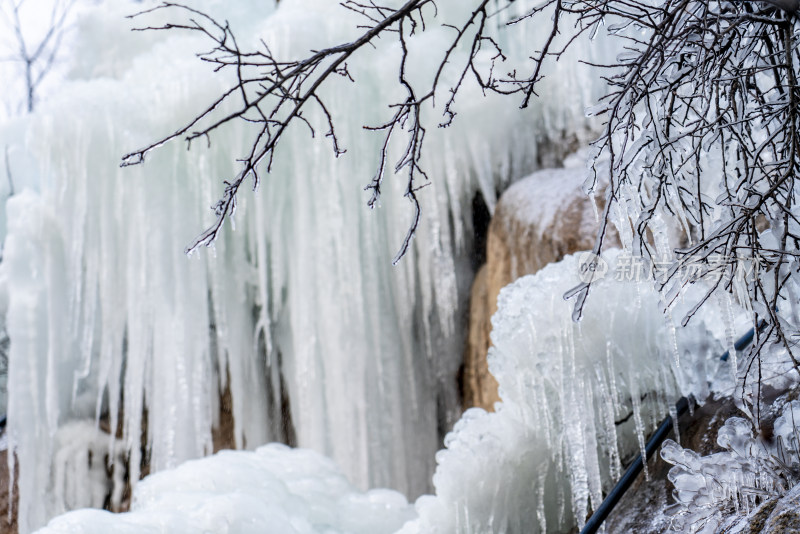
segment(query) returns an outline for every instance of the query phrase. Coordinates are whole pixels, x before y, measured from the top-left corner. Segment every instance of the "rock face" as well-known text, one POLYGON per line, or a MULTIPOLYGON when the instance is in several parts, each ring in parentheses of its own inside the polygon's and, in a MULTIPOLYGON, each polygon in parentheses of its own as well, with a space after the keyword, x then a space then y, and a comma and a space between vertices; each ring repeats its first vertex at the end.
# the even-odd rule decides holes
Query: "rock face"
POLYGON ((7 534, 17 534, 18 531, 17 526, 16 516, 18 488, 16 475, 13 482, 13 489, 10 483, 11 474, 8 467, 8 451, 3 449, 0 453, 0 533, 7 534))
MULTIPOLYGON (((486 358, 490 344, 491 318, 497 309, 497 299, 500 289, 523 275, 534 273, 549 263, 559 261, 567 254, 592 248, 597 234, 600 202, 595 210, 592 199, 583 192, 582 186, 586 173, 581 160, 567 161, 567 168, 539 171, 513 184, 501 197, 497 205, 489 227, 487 242, 487 263, 479 271, 472 286, 468 340, 464 362, 463 386, 464 408, 478 406, 490 411, 499 399, 496 382, 489 372, 486 358)), ((608 237, 615 243, 619 242, 615 234, 608 237)))
POLYGON ((792 532, 800 532, 800 485, 797 485, 785 496, 774 504, 771 512, 765 521, 763 527, 756 525, 751 525, 751 532, 760 532, 764 534, 776 534, 792 532), (755 530, 755 528, 761 528, 761 530, 755 530))
MULTIPOLYGON (((491 328, 491 315, 487 281, 488 267, 485 263, 479 270, 472 285, 470 298, 469 323, 468 337, 465 354, 463 381, 463 400, 464 408, 479 407, 489 410, 493 409, 494 403, 499 401, 498 384, 494 376, 489 373, 486 356, 491 342, 489 336, 491 328)), ((496 307, 497 293, 493 299, 495 311, 496 307)))

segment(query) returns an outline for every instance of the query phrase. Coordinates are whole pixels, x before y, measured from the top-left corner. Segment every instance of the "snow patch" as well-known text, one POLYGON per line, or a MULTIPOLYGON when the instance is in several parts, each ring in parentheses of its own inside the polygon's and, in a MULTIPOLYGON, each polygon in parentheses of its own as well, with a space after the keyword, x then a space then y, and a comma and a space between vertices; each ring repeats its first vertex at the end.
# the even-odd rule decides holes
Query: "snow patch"
POLYGON ((312 451, 271 444, 252 451, 223 451, 211 457, 187 462, 176 468, 149 476, 137 485, 131 511, 121 515, 99 510, 77 510, 52 520, 39 534, 98 534, 112 532, 123 534, 169 533, 174 534, 196 534, 213 532, 219 534, 390 534, 414 516, 414 510, 400 493, 388 490, 357 491, 333 462, 312 451))

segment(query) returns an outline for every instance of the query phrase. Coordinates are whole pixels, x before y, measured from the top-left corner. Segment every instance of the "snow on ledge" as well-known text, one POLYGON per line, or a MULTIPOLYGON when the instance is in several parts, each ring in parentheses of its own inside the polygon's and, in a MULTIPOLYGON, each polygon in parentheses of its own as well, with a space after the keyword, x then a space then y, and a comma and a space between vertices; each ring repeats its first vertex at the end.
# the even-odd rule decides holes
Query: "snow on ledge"
POLYGON ((210 457, 186 462, 176 468, 148 476, 137 485, 131 511, 120 515, 94 509, 77 510, 55 518, 38 534, 133 534, 168 533, 307 534, 326 533, 378 534, 394 532, 415 515, 413 508, 402 494, 391 490, 357 491, 332 461, 308 449, 294 449, 278 444, 270 444, 253 451, 222 451, 210 457))

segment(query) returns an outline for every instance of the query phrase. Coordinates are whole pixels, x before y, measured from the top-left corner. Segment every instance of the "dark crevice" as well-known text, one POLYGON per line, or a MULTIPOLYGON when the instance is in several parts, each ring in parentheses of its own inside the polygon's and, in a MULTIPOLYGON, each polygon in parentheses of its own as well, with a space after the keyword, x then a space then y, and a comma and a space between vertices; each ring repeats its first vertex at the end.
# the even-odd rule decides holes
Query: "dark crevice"
POLYGON ((472 264, 473 270, 475 271, 486 262, 486 246, 491 215, 483 195, 480 191, 477 191, 473 197, 472 202, 472 223, 474 235, 474 252, 472 264))

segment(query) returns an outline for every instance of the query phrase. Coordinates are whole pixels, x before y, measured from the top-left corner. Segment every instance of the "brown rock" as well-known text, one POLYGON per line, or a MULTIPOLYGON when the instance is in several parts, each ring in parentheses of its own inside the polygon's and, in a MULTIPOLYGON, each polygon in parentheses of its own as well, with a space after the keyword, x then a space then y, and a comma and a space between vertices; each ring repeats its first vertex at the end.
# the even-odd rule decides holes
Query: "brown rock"
POLYGON ((465 358, 463 379, 464 407, 481 407, 489 409, 500 400, 497 389, 498 385, 494 377, 490 374, 486 357, 490 341, 489 337, 491 325, 490 321, 489 302, 487 282, 488 265, 483 265, 476 275, 472 288, 470 298, 470 324, 465 358))
MULTIPOLYGON (((540 171, 513 184, 500 198, 490 224, 487 241, 487 263, 478 273, 473 284, 471 296, 468 341, 465 355, 463 380, 464 408, 476 406, 492 411, 495 402, 499 400, 496 382, 489 372, 486 358, 490 344, 491 318, 497 309, 497 299, 500 289, 522 276, 535 273, 549 263, 561 260, 565 255, 593 248, 597 232, 600 201, 595 211, 591 200, 581 189, 586 174, 583 169, 575 167, 540 171)), ((615 244, 619 242, 614 233, 608 238, 615 244)))
POLYGON ((213 452, 215 453, 225 449, 236 449, 235 440, 235 428, 233 410, 233 401, 230 386, 230 373, 226 366, 227 375, 225 387, 220 390, 219 399, 219 424, 212 429, 213 452))
POLYGON ((8 466, 8 451, 4 450, 0 452, 0 534, 17 534, 17 516, 16 512, 18 496, 17 476, 16 476, 12 487, 10 483, 10 472, 8 466))
POLYGON ((800 533, 800 485, 797 485, 773 505, 769 502, 765 510, 770 512, 763 525, 751 524, 750 533, 772 534, 793 533, 800 533))

